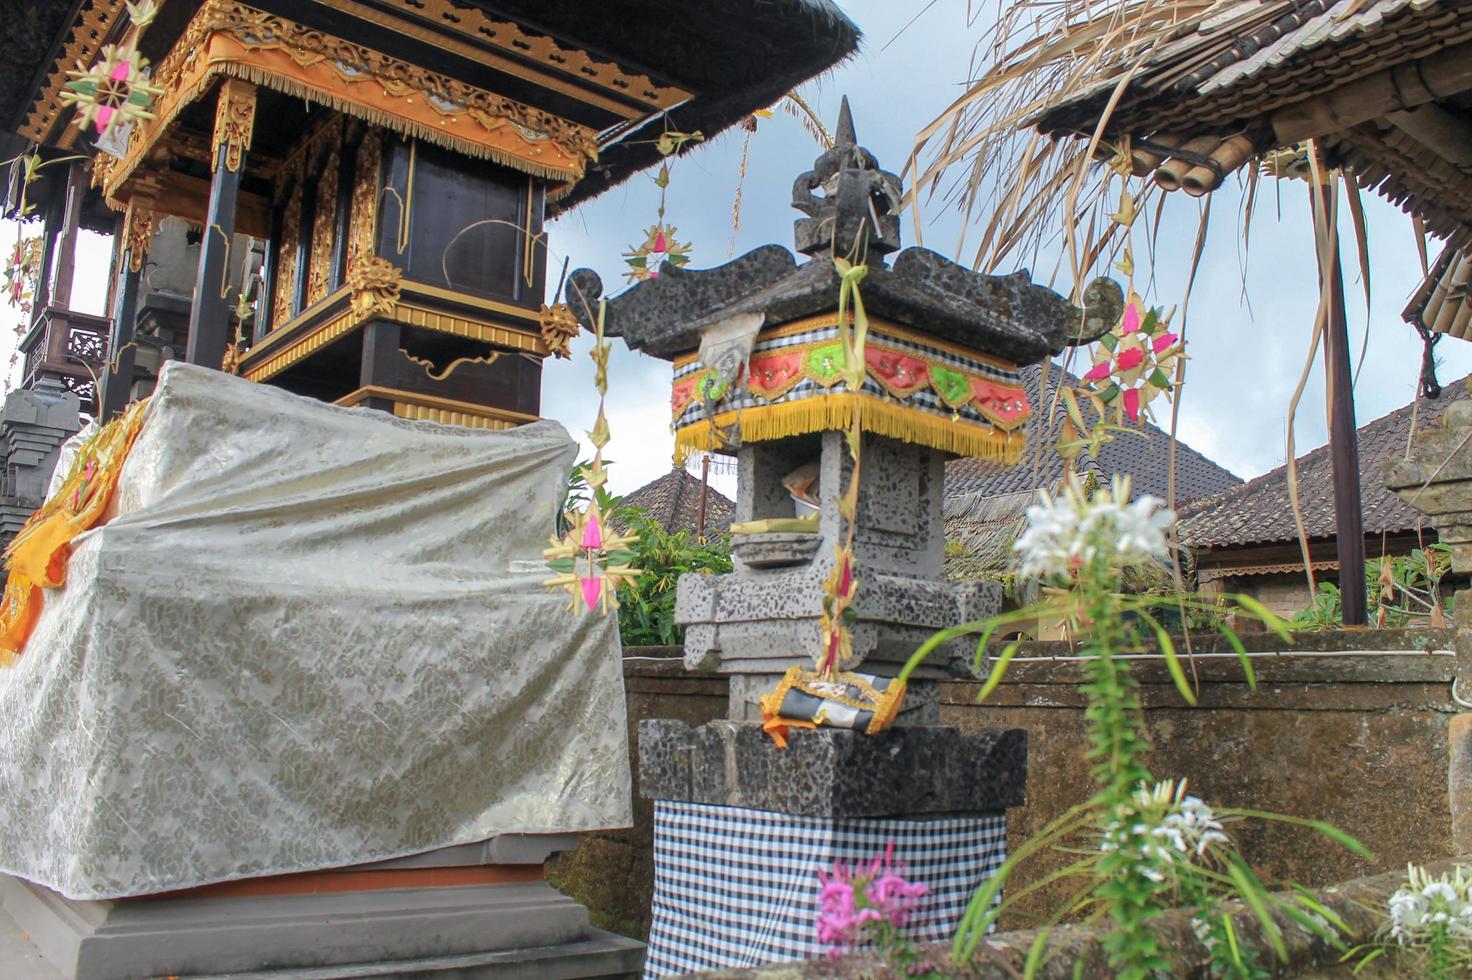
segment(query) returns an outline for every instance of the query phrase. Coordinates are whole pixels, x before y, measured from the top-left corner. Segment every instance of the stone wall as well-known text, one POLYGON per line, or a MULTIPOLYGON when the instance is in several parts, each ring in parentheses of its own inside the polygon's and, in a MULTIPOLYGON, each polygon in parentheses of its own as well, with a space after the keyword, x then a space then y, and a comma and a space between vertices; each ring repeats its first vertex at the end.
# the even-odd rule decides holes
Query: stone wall
MULTIPOLYGON (((1301 634, 1289 655, 1274 655, 1274 637, 1247 638, 1260 684, 1250 691, 1235 657, 1205 641, 1196 642, 1199 706, 1184 704, 1158 661, 1143 661, 1138 669, 1157 778, 1189 778, 1191 790, 1211 802, 1322 819, 1357 837, 1376 854, 1373 861, 1361 861, 1308 829, 1262 823, 1232 828, 1247 858, 1266 875, 1317 886, 1449 856, 1452 850, 1448 795, 1447 721, 1456 709, 1449 695, 1455 667, 1450 633, 1420 630, 1301 634)), ((969 680, 942 684, 942 721, 967 731, 991 727, 1023 727, 1029 734, 1028 803, 1009 813, 1009 836, 1020 841, 1090 793, 1079 676, 1075 662, 1018 661, 984 707, 974 704, 979 685, 969 680)), ((647 932, 652 885, 650 805, 636 799, 634 830, 592 835, 552 867, 553 884, 589 905, 599 926, 641 937, 647 932)), ((672 649, 630 649, 626 666, 631 752, 637 723, 644 717, 665 717, 700 723, 725 714, 726 687, 723 677, 687 675, 672 649)), ((1050 859, 1019 869, 1018 887, 1048 872, 1050 859)), ((1066 654, 1061 644, 1035 644, 1019 657, 1066 654)), ((1035 910, 1050 904, 1059 893, 1043 891, 1021 908, 1035 910)))
MULTIPOLYGON (((1259 687, 1251 691, 1235 656, 1211 642, 1197 642, 1198 706, 1184 703, 1159 659, 1136 666, 1153 754, 1149 764, 1156 779, 1188 779, 1191 792, 1212 803, 1323 820, 1356 837, 1376 855, 1373 861, 1362 860, 1310 829, 1258 820, 1230 828, 1247 860, 1266 877, 1318 886, 1452 855, 1448 791, 1448 721, 1457 709, 1450 697, 1456 662, 1450 631, 1363 631, 1296 635, 1292 654, 1252 657, 1259 687)), ((984 707, 975 703, 980 684, 962 681, 943 686, 942 722, 966 729, 1021 726, 1030 733, 1027 805, 1009 812, 1009 838, 1021 841, 1091 793, 1078 664, 1034 660, 1015 663, 984 707)), ((1048 853, 1020 869, 1021 885, 1064 863, 1062 856, 1048 853)), ((1052 910, 1065 891, 1045 888, 1020 904, 1022 911, 1052 910)), ((1250 651, 1269 654, 1282 643, 1270 635, 1243 638, 1250 651)), ((1067 653, 1064 644, 1037 644, 1019 657, 1067 653)))

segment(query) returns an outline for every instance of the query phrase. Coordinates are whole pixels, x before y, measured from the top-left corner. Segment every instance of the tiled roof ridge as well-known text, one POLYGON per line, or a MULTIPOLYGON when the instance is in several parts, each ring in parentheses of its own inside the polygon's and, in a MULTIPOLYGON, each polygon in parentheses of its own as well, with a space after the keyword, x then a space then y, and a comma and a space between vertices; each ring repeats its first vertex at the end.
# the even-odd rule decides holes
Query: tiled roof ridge
MULTIPOLYGON (((1183 537, 1191 537, 1189 525, 1193 519, 1217 518, 1241 501, 1264 491, 1282 487, 1286 493, 1287 462, 1232 488, 1192 501, 1180 509, 1183 537)), ((1402 432, 1409 425, 1410 415, 1427 406, 1438 409, 1435 418, 1452 402, 1469 395, 1468 385, 1472 382, 1472 374, 1444 387, 1442 399, 1435 401, 1418 397, 1356 428, 1357 440, 1361 447, 1372 446, 1381 437, 1402 432)), ((1295 467, 1301 472, 1324 460, 1330 452, 1330 446, 1326 443, 1295 457, 1295 467)), ((1200 542, 1204 546, 1225 545, 1244 542, 1214 541, 1200 542)), ((1363 471, 1368 456, 1362 452, 1360 459, 1363 471)), ((1274 537, 1263 537, 1254 542, 1278 540, 1274 537)), ((1305 523, 1312 516, 1305 507, 1305 523)))

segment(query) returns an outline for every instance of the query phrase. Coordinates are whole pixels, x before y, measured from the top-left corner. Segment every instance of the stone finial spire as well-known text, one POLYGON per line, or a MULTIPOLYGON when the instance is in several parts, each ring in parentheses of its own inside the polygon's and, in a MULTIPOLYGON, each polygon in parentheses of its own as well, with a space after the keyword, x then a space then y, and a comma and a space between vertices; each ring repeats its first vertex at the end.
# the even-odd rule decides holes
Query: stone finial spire
POLYGON ((834 134, 834 147, 852 147, 857 145, 857 141, 849 102, 846 95, 842 97, 839 118, 834 134))
POLYGON ((899 249, 899 211, 902 188, 898 176, 881 170, 873 154, 857 144, 853 119, 847 97, 843 98, 832 146, 815 161, 814 168, 798 177, 793 188, 793 207, 808 216, 795 221, 796 250, 810 256, 831 255, 870 262, 899 249))

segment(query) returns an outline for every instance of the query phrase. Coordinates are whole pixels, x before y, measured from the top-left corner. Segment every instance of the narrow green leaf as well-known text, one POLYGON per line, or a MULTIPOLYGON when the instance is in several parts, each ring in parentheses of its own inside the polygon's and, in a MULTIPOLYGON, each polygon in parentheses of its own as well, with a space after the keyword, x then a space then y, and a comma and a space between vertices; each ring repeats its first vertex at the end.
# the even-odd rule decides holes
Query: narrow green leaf
POLYGON ((1001 682, 1006 671, 1008 665, 1017 652, 1020 646, 1020 641, 1011 641, 1005 648, 993 666, 989 676, 978 696, 978 703, 984 702, 1001 682))
POLYGON ((1250 689, 1255 691, 1257 687, 1257 681, 1251 661, 1238 635, 1224 620, 1218 626, 1218 631, 1227 641, 1231 645, 1241 664, 1250 689))
POLYGON ((1240 947, 1230 915, 1223 912, 1221 918, 1233 963, 1240 968, 1245 969, 1241 954, 1240 947))
POLYGON ((1291 888, 1297 893, 1296 900, 1311 911, 1332 924, 1341 934, 1347 934, 1351 931, 1348 926, 1338 914, 1321 903, 1305 888, 1301 885, 1294 883, 1291 888))
POLYGON ((1255 875, 1234 855, 1229 861, 1227 872, 1236 888, 1238 895, 1258 919, 1270 944, 1281 961, 1287 961, 1287 952, 1279 928, 1268 911, 1265 893, 1255 875))
POLYGON ((1158 620, 1141 609, 1136 613, 1149 624, 1156 636, 1168 670, 1178 690, 1186 701, 1192 705, 1196 705, 1196 697, 1184 672, 1169 634, 1158 620))
POLYGON ((1030 948, 1023 967, 1023 980, 1033 980, 1044 961, 1047 943, 1051 930, 1043 927, 1039 932, 1030 948))
POLYGON ((1385 947, 1380 947, 1367 954, 1352 970, 1352 975, 1357 975, 1367 966, 1376 959, 1384 955, 1386 951, 1385 947))

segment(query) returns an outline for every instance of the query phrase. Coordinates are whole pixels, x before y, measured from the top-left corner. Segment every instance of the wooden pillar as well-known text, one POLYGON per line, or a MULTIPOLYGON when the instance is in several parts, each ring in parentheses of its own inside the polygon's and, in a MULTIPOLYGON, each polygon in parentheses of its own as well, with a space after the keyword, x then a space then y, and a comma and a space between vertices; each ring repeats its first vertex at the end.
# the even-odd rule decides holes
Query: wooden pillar
POLYGON ((124 219, 112 317, 113 322, 111 342, 108 347, 108 359, 99 400, 99 420, 105 423, 114 417, 127 405, 134 382, 136 354, 135 335, 139 288, 153 232, 154 214, 150 204, 135 197, 129 204, 124 219))
MULTIPOLYGON (((363 343, 359 387, 380 386, 396 387, 396 372, 398 364, 403 361, 400 353, 402 326, 396 322, 385 320, 373 320, 363 328, 363 343)), ((359 403, 362 406, 393 412, 393 400, 380 397, 370 397, 359 403)))
POLYGON ((60 231, 64 209, 65 192, 63 187, 47 201, 43 221, 42 261, 38 276, 38 282, 33 300, 32 322, 38 317, 41 311, 50 305, 52 292, 52 277, 56 244, 60 231))
POLYGON ((72 161, 68 168, 64 196, 64 212, 60 238, 59 252, 56 262, 56 281, 51 293, 51 303, 62 309, 69 309, 75 270, 75 249, 82 207, 89 180, 82 161, 72 161))
MULTIPOLYGON (((1325 323, 1324 350, 1329 411, 1329 445, 1334 485, 1336 530, 1343 626, 1361 626, 1367 624, 1367 607, 1364 574, 1365 557, 1357 434, 1353 397, 1350 347, 1346 320, 1342 269, 1337 228, 1328 225, 1329 239, 1328 269, 1320 267, 1321 289, 1326 275, 1329 283, 1329 308, 1325 323)), ((1332 186, 1326 182, 1316 187, 1326 224, 1334 203, 1332 186)))
POLYGON ((255 86, 236 79, 226 79, 219 89, 213 142, 214 148, 213 173, 189 324, 187 360, 192 363, 219 369, 231 338, 231 313, 234 303, 228 292, 230 245, 234 234, 239 185, 253 129, 256 101, 255 86))

